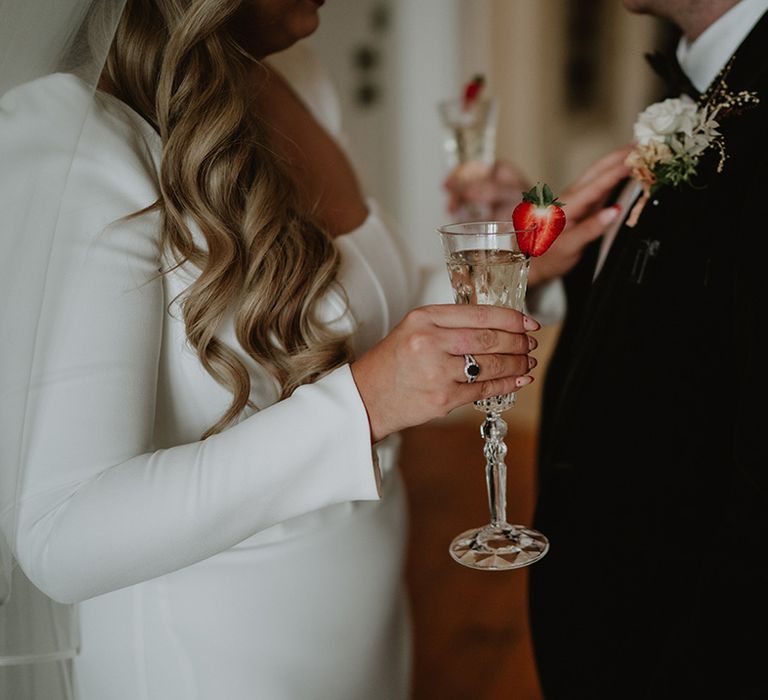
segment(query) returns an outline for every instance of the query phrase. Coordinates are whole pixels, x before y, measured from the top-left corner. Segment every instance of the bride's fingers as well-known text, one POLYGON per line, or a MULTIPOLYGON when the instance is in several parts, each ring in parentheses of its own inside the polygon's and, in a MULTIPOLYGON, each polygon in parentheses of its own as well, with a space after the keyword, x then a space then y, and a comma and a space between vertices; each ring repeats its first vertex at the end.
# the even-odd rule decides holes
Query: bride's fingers
POLYGON ((528 382, 524 378, 532 366, 527 355, 533 343, 527 339, 527 331, 537 330, 541 324, 518 311, 487 305, 466 305, 446 304, 418 308, 410 311, 391 332, 350 364, 352 376, 367 412, 372 440, 377 441, 391 433, 444 415, 460 405, 490 395, 487 391, 510 392, 528 382), (470 384, 464 374, 464 353, 480 354, 479 367, 483 377, 470 384), (497 346, 499 351, 489 352, 487 348, 497 346))
POLYGON ((530 374, 516 377, 509 377, 472 383, 466 383, 457 387, 456 396, 459 405, 465 405, 477 401, 490 398, 494 396, 499 396, 513 393, 534 381, 534 379, 530 374))
POLYGON ((537 359, 526 355, 509 355, 495 354, 479 355, 469 354, 452 361, 456 368, 454 375, 457 382, 466 383, 484 382, 508 378, 517 378, 527 374, 537 365, 537 359), (471 370, 471 364, 480 369, 471 370), (469 382, 469 376, 474 376, 473 382, 469 382))
POLYGON ((444 328, 464 328, 493 329, 515 333, 521 333, 538 330, 541 326, 536 320, 516 310, 497 306, 478 304, 444 304, 421 307, 410 312, 407 318, 407 322, 421 325, 427 320, 436 326, 444 328))
POLYGON ((492 329, 439 329, 431 341, 446 352, 453 355, 473 354, 475 355, 493 353, 520 355, 530 352, 538 346, 538 341, 532 336, 521 333, 513 333, 492 329))

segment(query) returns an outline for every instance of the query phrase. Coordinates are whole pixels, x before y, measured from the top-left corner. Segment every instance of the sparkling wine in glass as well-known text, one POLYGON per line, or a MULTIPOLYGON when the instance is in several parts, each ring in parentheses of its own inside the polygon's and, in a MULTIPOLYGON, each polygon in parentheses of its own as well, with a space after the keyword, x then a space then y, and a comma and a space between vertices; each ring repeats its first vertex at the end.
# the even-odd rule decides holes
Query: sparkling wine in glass
MULTIPOLYGON (((506 466, 504 460, 507 450, 504 440, 508 426, 500 414, 514 406, 516 395, 512 393, 475 402, 474 407, 486 414, 479 433, 485 442, 486 478, 491 523, 462 532, 452 542, 449 549, 451 556, 459 563, 471 568, 486 570, 507 570, 530 565, 546 554, 549 544, 545 536, 525 526, 509 524, 506 519, 506 466)), ((488 304, 523 310, 530 259, 520 251, 514 226, 511 222, 495 221, 483 221, 448 225, 438 228, 456 304, 488 304)))
MULTIPOLYGON (((472 164, 477 166, 474 173, 486 171, 491 168, 495 160, 497 121, 497 102, 492 96, 475 100, 468 104, 461 98, 446 99, 438 102, 438 109, 444 132, 444 147, 448 168, 453 169, 460 165, 472 164)), ((473 204, 459 214, 459 218, 476 220, 488 217, 491 213, 479 204, 473 204)), ((471 170, 465 169, 468 176, 474 174, 471 170)))

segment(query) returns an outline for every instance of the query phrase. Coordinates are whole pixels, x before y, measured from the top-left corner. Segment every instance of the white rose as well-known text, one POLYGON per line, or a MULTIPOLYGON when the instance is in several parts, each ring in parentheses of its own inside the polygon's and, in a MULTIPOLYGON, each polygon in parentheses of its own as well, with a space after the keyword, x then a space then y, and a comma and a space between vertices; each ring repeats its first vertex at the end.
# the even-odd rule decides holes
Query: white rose
POLYGON ((634 128, 634 134, 637 142, 644 145, 652 141, 664 141, 670 136, 677 133, 691 135, 698 124, 700 119, 696 103, 689 97, 685 95, 679 98, 671 98, 650 106, 640 114, 634 128))

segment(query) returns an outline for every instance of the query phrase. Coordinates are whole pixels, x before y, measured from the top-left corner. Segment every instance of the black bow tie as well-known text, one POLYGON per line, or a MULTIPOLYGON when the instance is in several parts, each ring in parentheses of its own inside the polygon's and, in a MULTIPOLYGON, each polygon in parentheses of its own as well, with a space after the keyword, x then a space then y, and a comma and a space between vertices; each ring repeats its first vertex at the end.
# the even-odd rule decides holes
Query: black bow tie
POLYGON ((684 93, 696 100, 700 95, 700 91, 693 85, 688 77, 682 69, 674 53, 667 54, 657 51, 658 52, 644 54, 646 59, 652 68, 660 77, 664 81, 670 97, 677 97, 681 94, 684 93))

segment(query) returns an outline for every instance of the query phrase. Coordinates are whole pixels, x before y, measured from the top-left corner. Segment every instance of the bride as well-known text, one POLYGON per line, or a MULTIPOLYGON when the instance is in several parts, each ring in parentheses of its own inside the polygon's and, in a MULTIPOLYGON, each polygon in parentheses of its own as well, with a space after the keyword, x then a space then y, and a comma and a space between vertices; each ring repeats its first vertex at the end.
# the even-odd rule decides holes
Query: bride
POLYGON ((315 30, 321 0, 13 0, 0 6, 0 285, 3 364, 0 370, 0 518, 3 566, 0 647, 3 697, 77 697, 83 700, 183 699, 366 700, 406 698, 409 686, 409 622, 401 581, 406 509, 397 466, 397 432, 484 396, 507 393, 528 383, 531 320, 511 310, 437 305, 416 308, 414 276, 384 215, 361 190, 338 141, 337 104, 323 73, 307 53, 283 50, 315 30), (482 370, 478 382, 464 381, 465 353, 474 353, 482 370))

